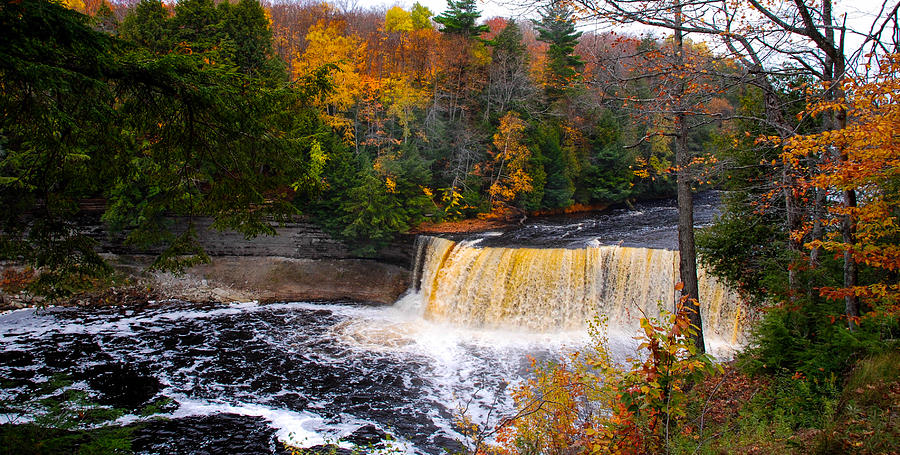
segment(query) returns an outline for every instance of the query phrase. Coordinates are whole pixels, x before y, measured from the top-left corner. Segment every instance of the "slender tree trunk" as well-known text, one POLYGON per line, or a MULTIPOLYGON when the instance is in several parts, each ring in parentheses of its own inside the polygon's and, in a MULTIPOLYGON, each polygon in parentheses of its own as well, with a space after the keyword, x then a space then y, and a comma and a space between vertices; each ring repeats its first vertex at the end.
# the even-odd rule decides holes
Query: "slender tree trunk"
MULTIPOLYGON (((824 82, 827 84, 826 97, 829 101, 842 101, 845 97, 845 93, 841 86, 841 82, 846 72, 846 63, 844 55, 844 28, 841 26, 841 35, 839 39, 835 38, 835 29, 832 18, 832 0, 823 0, 823 19, 825 27, 825 45, 831 49, 826 49, 825 74, 824 82)), ((844 262, 843 269, 844 287, 849 290, 858 285, 858 269, 851 250, 855 245, 856 228, 852 217, 848 212, 857 206, 857 199, 855 190, 842 190, 842 205, 845 212, 841 217, 841 232, 842 240, 846 247, 843 257, 844 262)), ((850 294, 845 297, 845 314, 848 320, 848 329, 854 332, 857 328, 857 320, 860 314, 859 301, 857 296, 850 294)), ((836 109, 828 120, 832 129, 840 130, 846 127, 846 111, 842 109, 836 109)), ((834 159, 845 162, 849 159, 845 150, 832 147, 834 159)))
MULTIPOLYGON (((824 238, 824 223, 826 196, 826 190, 818 188, 813 188, 814 196, 814 203, 812 216, 813 220, 813 226, 811 234, 812 240, 820 240, 824 238)), ((810 252, 809 264, 811 268, 817 268, 820 264, 820 259, 822 251, 821 247, 812 248, 810 252)), ((811 163, 811 170, 817 163, 811 163)))
MULTIPOLYGON (((682 296, 687 296, 685 310, 689 311, 689 319, 699 330, 693 340, 698 352, 705 353, 705 346, 700 308, 694 233, 693 204, 693 197, 689 172, 691 157, 687 147, 687 133, 686 116, 684 112, 684 82, 682 78, 676 85, 675 99, 677 104, 676 108, 675 125, 676 130, 675 147, 676 162, 678 167, 676 180, 678 213, 678 234, 680 277, 683 284, 682 296)), ((676 1, 675 13, 676 17, 675 42, 675 66, 681 73, 684 62, 683 34, 680 27, 682 17, 680 1, 676 1)))
POLYGON ((795 266, 801 247, 801 242, 792 234, 801 227, 797 198, 793 195, 796 184, 789 161, 785 160, 782 167, 782 181, 786 215, 786 227, 788 235, 788 240, 789 250, 792 256, 791 260, 792 262, 788 269, 788 291, 790 300, 795 300, 798 288, 797 270, 795 266))
MULTIPOLYGON (((851 248, 855 245, 855 238, 856 230, 854 222, 849 215, 845 215, 842 220, 842 224, 841 229, 843 242, 849 247, 844 253, 844 288, 851 289, 858 285, 858 272, 857 265, 852 256, 851 248)), ((857 330, 857 320, 860 315, 859 300, 856 295, 850 294, 845 297, 845 312, 848 319, 848 328, 853 331, 857 330)), ((845 190, 843 193, 843 201, 844 207, 848 209, 855 208, 857 204, 856 198, 856 194, 854 190, 845 190)))
MULTIPOLYGON (((676 139, 676 153, 679 169, 677 175, 678 234, 680 278, 683 284, 682 295, 688 297, 686 308, 690 310, 689 316, 692 323, 698 327, 698 334, 693 338, 699 352, 705 352, 705 345, 703 335, 703 326, 700 310, 695 241, 694 237, 693 196, 691 189, 691 180, 686 169, 690 161, 688 152, 685 148, 684 134, 680 134, 676 139)), ((683 115, 679 115, 678 123, 682 133, 686 132, 683 115)))
MULTIPOLYGON (((793 194, 795 183, 789 163, 784 163, 782 169, 782 182, 785 207, 785 226, 788 237, 788 249, 794 255, 798 254, 801 246, 800 242, 794 239, 791 233, 800 227, 800 223, 797 198, 793 194)), ((754 85, 763 90, 766 116, 768 121, 778 128, 780 134, 791 134, 792 128, 785 120, 781 102, 775 89, 762 67, 758 66, 753 69, 758 73, 754 85)), ((797 273, 794 266, 788 268, 788 282, 790 298, 794 298, 797 287, 797 273)))
MULTIPOLYGON (((855 223, 849 211, 857 207, 857 196, 854 189, 842 190, 842 203, 845 213, 841 218, 841 233, 843 242, 847 248, 843 255, 844 264, 843 268, 844 280, 844 287, 849 290, 858 285, 858 269, 857 264, 853 257, 851 249, 855 246, 856 228, 855 223)), ((857 328, 857 321, 860 315, 859 300, 856 295, 850 294, 845 297, 845 313, 848 319, 848 329, 854 332, 857 328)), ((846 128, 846 111, 838 110, 835 114, 835 124, 838 129, 846 128)), ((836 78, 836 85, 845 72, 844 62, 841 60, 836 62, 835 75, 840 75, 840 78, 836 78)), ((847 161, 849 158, 845 150, 836 150, 841 161, 847 161)), ((845 96, 842 89, 836 88, 835 98, 841 99, 845 96)))

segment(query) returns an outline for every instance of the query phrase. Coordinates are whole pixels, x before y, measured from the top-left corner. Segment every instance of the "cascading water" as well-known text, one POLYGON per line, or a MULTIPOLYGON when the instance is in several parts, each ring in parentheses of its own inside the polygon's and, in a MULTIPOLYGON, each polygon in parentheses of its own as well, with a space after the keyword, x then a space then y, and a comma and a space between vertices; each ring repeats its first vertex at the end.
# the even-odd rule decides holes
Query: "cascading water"
MULTIPOLYGON (((436 237, 420 237, 417 243, 415 274, 413 287, 424 317, 430 320, 471 327, 521 329, 542 332, 582 329, 595 315, 606 315, 611 328, 627 331, 637 328, 642 316, 658 317, 660 309, 672 311, 680 296, 675 289, 678 271, 678 252, 670 250, 613 246, 590 246, 576 249, 558 248, 527 248, 477 247, 475 242, 458 242, 436 237)), ((741 309, 737 295, 701 271, 699 278, 701 309, 707 343, 716 348, 724 348, 743 341, 741 309)))

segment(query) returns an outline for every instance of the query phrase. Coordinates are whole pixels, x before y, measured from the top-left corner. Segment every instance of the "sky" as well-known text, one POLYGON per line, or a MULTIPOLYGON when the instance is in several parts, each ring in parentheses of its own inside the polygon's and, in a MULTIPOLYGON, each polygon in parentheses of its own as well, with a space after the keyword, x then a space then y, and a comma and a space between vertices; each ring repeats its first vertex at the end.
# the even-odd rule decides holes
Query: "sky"
MULTIPOLYGON (((536 18, 536 7, 543 3, 541 0, 479 0, 478 4, 482 14, 482 18, 488 18, 498 16, 520 18, 536 18), (516 4, 530 4, 530 7, 515 7, 516 4)), ((848 25, 863 28, 868 32, 868 26, 883 4, 895 5, 898 0, 835 0, 835 8, 838 13, 847 12, 848 25)), ((400 6, 408 9, 416 0, 356 0, 359 6, 373 5, 400 6)), ((447 0, 418 0, 422 5, 427 6, 436 16, 444 11, 447 5, 447 0)), ((650 30, 635 27, 631 31, 635 33, 646 32, 650 30)))
MULTIPOLYGON (((868 32, 874 18, 884 5, 887 12, 900 0, 833 0, 837 17, 846 12, 848 27, 862 32, 868 32)), ((477 0, 483 19, 494 17, 511 17, 524 20, 538 17, 537 10, 546 0, 477 0)), ((672 33, 667 30, 661 30, 634 24, 613 26, 600 24, 586 24, 578 28, 584 31, 601 30, 606 31, 613 30, 619 33, 635 35, 644 35, 663 36, 672 33)), ((343 0, 361 7, 380 5, 385 7, 400 6, 408 10, 416 0, 343 0)), ((427 7, 437 16, 447 8, 447 0, 417 0, 423 5, 427 7)), ((848 34, 846 41, 846 49, 851 50, 856 49, 864 41, 861 36, 848 34)), ((697 36, 692 39, 705 41, 705 37, 697 36)))

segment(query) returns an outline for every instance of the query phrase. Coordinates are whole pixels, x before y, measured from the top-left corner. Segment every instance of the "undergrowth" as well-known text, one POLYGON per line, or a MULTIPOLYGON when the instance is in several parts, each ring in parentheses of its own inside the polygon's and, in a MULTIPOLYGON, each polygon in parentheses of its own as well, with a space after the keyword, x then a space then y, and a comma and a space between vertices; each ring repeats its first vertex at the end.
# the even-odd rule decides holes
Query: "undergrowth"
POLYGON ((872 316, 863 320, 859 329, 851 333, 843 323, 817 314, 772 310, 757 327, 750 347, 734 361, 713 368, 709 357, 696 355, 687 339, 692 330, 682 313, 642 322, 641 353, 621 367, 610 363, 605 339, 594 334, 594 346, 560 361, 534 364, 534 378, 513 391, 518 413, 493 428, 482 428, 467 421, 463 434, 471 440, 488 433, 497 435, 495 444, 466 445, 473 454, 562 454, 581 453, 604 454, 900 454, 900 351, 896 340, 897 320, 891 316, 872 316))

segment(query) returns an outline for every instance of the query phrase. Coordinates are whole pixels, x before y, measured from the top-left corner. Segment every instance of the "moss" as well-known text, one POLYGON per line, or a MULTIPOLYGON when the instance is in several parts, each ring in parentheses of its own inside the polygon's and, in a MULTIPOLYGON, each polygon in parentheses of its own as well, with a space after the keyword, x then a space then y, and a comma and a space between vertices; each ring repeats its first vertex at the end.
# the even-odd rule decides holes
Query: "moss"
POLYGON ((23 455, 28 454, 77 454, 81 455, 106 454, 118 454, 131 453, 131 437, 134 427, 123 427, 113 426, 89 430, 71 431, 48 428, 34 424, 8 424, 0 426, 0 455, 13 454, 23 455))

